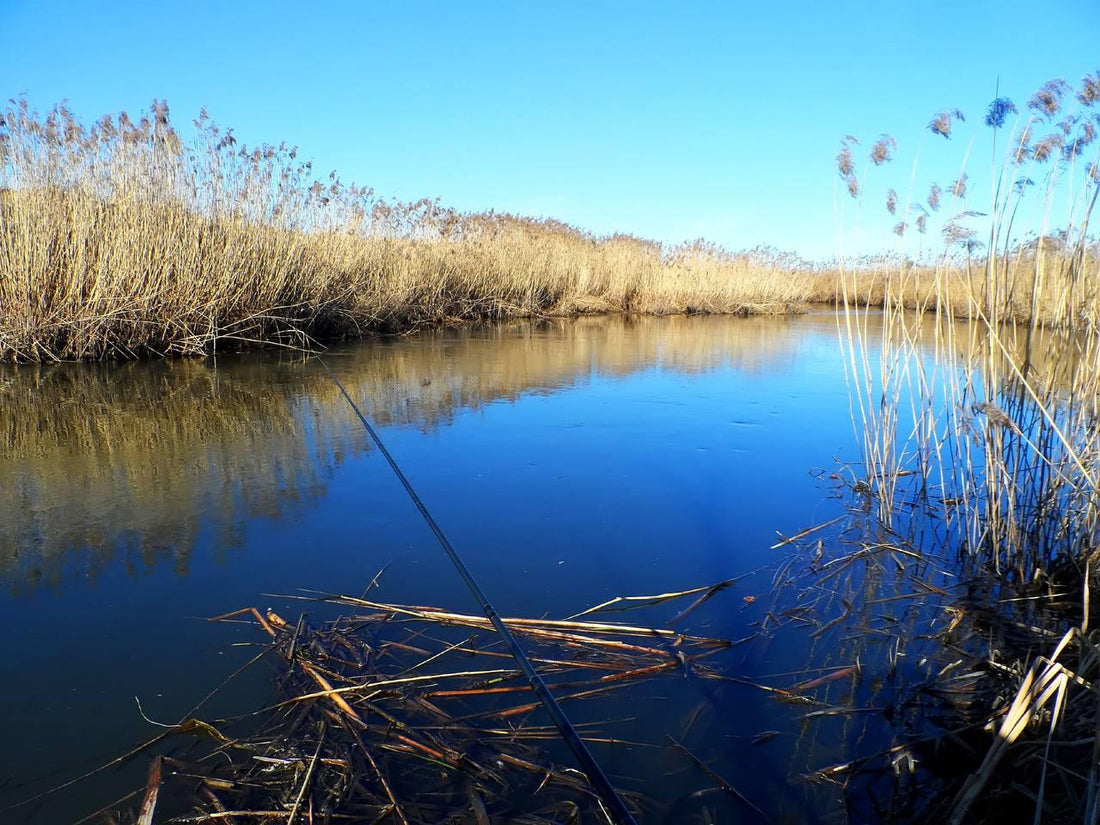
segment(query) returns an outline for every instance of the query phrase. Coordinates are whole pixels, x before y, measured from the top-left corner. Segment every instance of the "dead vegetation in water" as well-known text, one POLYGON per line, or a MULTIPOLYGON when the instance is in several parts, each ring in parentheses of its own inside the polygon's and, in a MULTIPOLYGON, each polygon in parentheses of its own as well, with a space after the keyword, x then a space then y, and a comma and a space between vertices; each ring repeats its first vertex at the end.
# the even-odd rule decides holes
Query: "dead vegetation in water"
MULTIPOLYGON (((328 822, 517 824, 607 822, 598 797, 583 774, 554 756, 559 731, 539 721, 537 701, 509 654, 501 647, 486 618, 429 607, 390 604, 363 598, 315 594, 299 597, 319 610, 340 609, 337 618, 314 624, 305 613, 293 621, 248 607, 211 620, 248 623, 269 640, 263 658, 277 663, 275 700, 264 709, 234 723, 205 723, 190 719, 153 740, 197 736, 201 744, 153 759, 147 786, 130 796, 143 796, 141 809, 102 811, 94 815, 114 822, 213 823, 328 822)), ((688 634, 672 628, 732 584, 733 580, 681 592, 611 600, 571 619, 505 619, 553 693, 571 715, 586 703, 668 678, 712 681, 722 678, 715 659, 738 643, 688 634), (680 601, 673 620, 657 625, 602 620, 607 611, 633 610, 680 601)), ((690 722, 678 737, 637 743, 619 732, 631 719, 602 719, 577 724, 579 734, 597 754, 606 755, 618 749, 675 754, 680 769, 697 777, 695 790, 671 807, 634 786, 619 791, 629 807, 644 821, 716 823, 730 807, 761 816, 748 789, 738 789, 685 745, 690 722)))
POLYGON ((893 528, 882 525, 870 486, 843 482, 840 495, 852 503, 844 517, 793 542, 797 548, 780 567, 775 578, 776 595, 769 621, 801 630, 809 640, 808 658, 825 675, 803 684, 800 697, 831 709, 831 714, 805 713, 802 761, 816 765, 806 777, 828 795, 839 794, 850 821, 982 823, 1091 822, 1100 810, 1100 764, 1097 760, 1100 683, 1100 609, 1094 596, 1098 582, 1093 563, 1055 565, 1028 583, 1013 581, 971 555, 946 552, 921 500, 895 500, 893 528), (850 744, 836 748, 837 738, 850 744))
MULTIPOLYGON (((921 803, 904 818, 939 822, 1098 821, 1100 785, 1100 688, 1093 598, 1100 526, 1100 430, 1097 425, 1100 402, 1100 263, 1090 225, 1100 189, 1096 131, 1096 78, 1086 76, 1076 93, 1062 80, 1046 84, 1020 110, 1006 97, 993 101, 984 120, 994 149, 992 191, 987 199, 970 190, 965 172, 944 188, 933 182, 927 200, 900 206, 895 189, 888 192, 887 209, 900 209, 897 235, 941 223, 944 247, 932 294, 951 299, 911 302, 927 279, 917 270, 901 270, 881 285, 885 324, 871 334, 858 278, 846 279, 841 334, 845 344, 851 400, 864 460, 851 471, 849 498, 863 515, 853 560, 884 545, 904 548, 892 577, 896 595, 884 597, 918 605, 897 639, 920 649, 922 668, 933 662, 943 680, 919 725, 897 727, 896 755, 920 759, 913 746, 921 742, 923 767, 907 761, 923 784, 921 803), (966 324, 949 323, 956 306, 965 308, 966 324), (1053 214, 1065 221, 1057 234, 1047 231, 1053 214), (954 207, 934 216, 949 197, 954 207), (930 564, 943 571, 929 581, 930 564)), ((863 569, 824 613, 844 627, 865 609, 868 583, 885 580, 863 569)), ((857 198, 866 190, 867 176, 857 179, 850 141, 845 142, 837 167, 857 198)), ((957 109, 944 109, 928 125, 933 134, 949 139, 963 118, 957 109)), ((841 766, 849 790, 873 774, 866 762, 841 766)), ((854 634, 860 645, 884 629, 871 627, 854 634)))
POLYGON ((838 494, 851 505, 841 516, 782 540, 775 547, 787 549, 787 556, 777 567, 767 622, 779 632, 803 640, 808 671, 793 687, 771 683, 770 692, 804 706, 799 714, 801 730, 795 764, 806 767, 804 778, 841 822, 890 822, 924 820, 954 769, 940 762, 940 743, 970 740, 975 727, 971 713, 988 683, 980 662, 984 646, 971 627, 954 613, 960 586, 947 561, 917 548, 904 536, 882 528, 864 507, 866 488, 840 483, 838 494))

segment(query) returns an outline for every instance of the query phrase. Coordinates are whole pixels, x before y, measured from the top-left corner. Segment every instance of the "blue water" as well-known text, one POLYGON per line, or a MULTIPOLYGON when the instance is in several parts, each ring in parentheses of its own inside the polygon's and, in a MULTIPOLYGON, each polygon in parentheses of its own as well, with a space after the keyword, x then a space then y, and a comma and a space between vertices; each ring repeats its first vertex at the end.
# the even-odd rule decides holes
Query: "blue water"
MULTIPOLYGON (((9 438, 0 442, 0 626, 5 627, 6 653, 0 660, 0 704, 6 716, 0 754, 0 808, 99 765, 160 731, 141 717, 172 723, 256 651, 247 627, 206 623, 202 618, 253 604, 295 615, 301 605, 276 596, 305 588, 358 594, 382 567, 380 599, 476 612, 476 606, 388 469, 316 362, 286 352, 195 362, 7 369, 0 373, 0 415, 9 438)), ((856 456, 835 317, 824 312, 796 318, 593 319, 444 331, 335 348, 326 357, 371 417, 404 470, 502 614, 566 616, 614 596, 657 593, 753 574, 695 614, 692 630, 737 638, 753 633, 766 612, 778 530, 788 534, 833 517, 841 507, 814 471, 856 456)), ((799 748, 785 708, 750 690, 726 692, 703 748, 749 785, 756 804, 793 822, 822 814, 796 804, 799 748), (752 735, 771 728, 792 732, 765 745, 751 745, 752 735)), ((145 759, 0 816, 3 822, 71 822, 143 784, 145 759)), ((754 643, 738 650, 724 665, 763 675, 799 669, 806 651, 796 645, 754 643)), ((250 671, 205 709, 212 716, 261 705, 269 674, 250 671)), ((683 765, 671 779, 668 754, 648 760, 603 753, 618 769, 652 772, 645 785, 659 799, 662 785, 682 791, 683 765)), ((629 708, 650 735, 680 725, 677 684, 668 702, 639 702, 629 708)))

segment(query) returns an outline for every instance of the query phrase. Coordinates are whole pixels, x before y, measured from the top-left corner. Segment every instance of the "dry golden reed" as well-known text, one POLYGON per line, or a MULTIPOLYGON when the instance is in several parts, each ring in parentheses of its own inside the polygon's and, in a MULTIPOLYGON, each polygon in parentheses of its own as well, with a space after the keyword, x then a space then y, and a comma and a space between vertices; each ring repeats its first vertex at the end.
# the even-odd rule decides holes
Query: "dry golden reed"
POLYGON ((136 122, 125 113, 85 126, 62 104, 41 117, 20 99, 0 113, 0 359, 35 361, 205 353, 214 349, 259 344, 306 345, 309 341, 478 319, 610 311, 648 313, 774 313, 791 311, 813 293, 814 273, 799 260, 764 250, 736 254, 702 242, 671 247, 629 236, 596 237, 559 222, 491 213, 463 214, 427 199, 408 203, 382 199, 369 189, 343 183, 335 173, 319 177, 293 146, 245 147, 201 112, 188 143, 172 126, 167 105, 159 100, 136 122))
MULTIPOLYGON (((966 583, 947 604, 943 620, 965 621, 982 630, 985 652, 969 669, 986 689, 966 722, 992 732, 984 760, 969 777, 945 786, 952 796, 929 821, 966 822, 1000 821, 1005 811, 1024 811, 1036 821, 1096 821, 1100 805, 1100 716, 1096 702, 1096 593, 1100 537, 1100 259, 1090 225, 1097 199, 1095 127, 1096 80, 1085 77, 1073 108, 1068 83, 1051 80, 1030 99, 1023 115, 1006 97, 991 103, 984 124, 994 130, 994 182, 989 196, 969 190, 965 171, 945 191, 962 202, 941 227, 947 249, 936 263, 922 267, 891 266, 869 285, 863 272, 846 277, 843 324, 851 399, 864 452, 856 490, 889 539, 915 559, 946 559, 950 576, 966 583), (871 290, 884 310, 881 324, 869 327, 864 309, 871 290), (1019 116, 1000 150, 995 143, 1010 114, 1019 116), (1056 233, 1045 228, 1050 214, 1069 215, 1056 233), (1051 739, 1068 746, 1051 752, 1051 739), (994 609, 983 611, 983 591, 994 609)), ((962 114, 952 109, 936 114, 928 128, 947 139, 962 114)), ((931 214, 917 203, 901 213, 925 227, 931 214)), ((942 195, 934 185, 928 204, 934 209, 942 195)), ((955 662, 961 647, 946 648, 955 662)))
MULTIPOLYGON (((932 214, 944 208, 942 257, 876 259, 821 266, 765 248, 734 253, 703 241, 670 246, 627 235, 597 237, 558 221, 495 213, 461 213, 430 199, 408 202, 381 199, 369 188, 345 184, 334 172, 324 176, 287 144, 247 147, 201 112, 187 141, 173 126, 163 100, 135 120, 124 113, 84 125, 63 104, 40 116, 21 98, 0 111, 0 361, 44 361, 200 353, 259 345, 310 346, 313 342, 477 320, 589 313, 788 313, 811 303, 858 299, 862 306, 882 306, 889 292, 904 305, 973 317, 975 290, 958 288, 989 270, 998 273, 1003 317, 1063 322, 1071 245, 1057 238, 1009 243, 1010 232, 990 243, 970 228, 965 171, 944 189, 931 183, 926 205, 904 200, 892 188, 884 196, 898 236, 929 233, 932 214)), ((1009 143, 1012 168, 1049 161, 1076 162, 1096 136, 1094 120, 1065 110, 1066 87, 1048 83, 1029 104, 1030 117, 1009 143), (1049 135, 1033 140, 1033 134, 1056 115, 1064 118, 1049 135)), ((845 137, 835 161, 846 191, 861 201, 866 183, 856 165, 857 138, 845 137)), ((899 144, 883 133, 866 154, 872 167, 890 164, 899 144)), ((999 223, 1011 227, 1009 196, 1034 185, 1026 175, 1004 188, 999 223)), ((1090 290, 1073 289, 1071 317, 1094 317, 1090 290)), ((985 119, 996 131, 1017 109, 1000 97, 985 119)), ((946 138, 962 113, 945 108, 928 125, 946 138)), ((1085 109, 1092 105, 1096 80, 1087 78, 1076 98, 1085 109)), ((1098 167, 1082 163, 1092 180, 1098 167)))

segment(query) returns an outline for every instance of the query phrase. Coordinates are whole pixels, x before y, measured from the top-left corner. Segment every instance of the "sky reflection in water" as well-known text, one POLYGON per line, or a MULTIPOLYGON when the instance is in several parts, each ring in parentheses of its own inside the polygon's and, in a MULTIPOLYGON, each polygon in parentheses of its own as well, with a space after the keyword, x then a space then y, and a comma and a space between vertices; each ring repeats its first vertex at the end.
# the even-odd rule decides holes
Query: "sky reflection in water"
MULTIPOLYGON (((136 712, 134 694, 152 719, 173 720, 255 651, 231 645, 255 637, 198 620, 239 606, 272 606, 294 615, 301 606, 266 595, 305 588, 358 593, 384 564, 381 598, 472 611, 477 608, 320 365, 287 354, 264 354, 197 362, 41 367, 0 372, 0 586, 0 617, 13 632, 0 667, 0 701, 10 710, 0 772, 13 781, 0 791, 0 805, 22 798, 156 733, 136 712)), ((775 530, 790 533, 833 516, 839 506, 809 471, 856 456, 834 315, 817 314, 799 318, 590 319, 437 332, 340 348, 327 355, 502 614, 566 615, 614 596, 685 588, 743 574, 775 563, 775 530)), ((714 728, 713 750, 726 748, 730 771, 747 771, 772 809, 786 782, 790 746, 751 747, 751 734, 782 725, 758 696, 737 695, 714 728)), ((762 602, 745 606, 743 596, 763 594, 771 577, 762 573, 698 613, 694 630, 739 638, 761 618, 762 602)), ((63 821, 76 811, 86 813, 141 783, 141 765, 76 788, 28 821, 63 821)), ((765 673, 799 665, 800 650, 747 649, 734 664, 765 673)), ((260 672, 221 697, 222 708, 253 707, 267 677, 260 672)), ((649 727, 671 710, 656 705, 633 708, 649 727)))

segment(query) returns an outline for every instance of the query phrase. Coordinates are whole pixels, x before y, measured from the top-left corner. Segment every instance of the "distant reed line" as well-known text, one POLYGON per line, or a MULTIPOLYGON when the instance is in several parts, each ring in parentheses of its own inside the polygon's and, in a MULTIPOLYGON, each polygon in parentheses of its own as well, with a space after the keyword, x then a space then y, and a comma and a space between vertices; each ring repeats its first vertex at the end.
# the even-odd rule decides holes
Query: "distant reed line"
MULTIPOLYGON (((171 123, 167 104, 158 101, 136 122, 124 113, 85 125, 62 104, 40 116, 21 98, 0 111, 0 361, 45 361, 192 354, 262 345, 303 346, 379 331, 397 331, 476 320, 614 312, 654 314, 702 313, 773 314, 799 311, 808 303, 841 301, 846 283, 867 304, 882 305, 894 280, 906 283, 905 304, 914 307, 944 306, 957 315, 972 312, 969 294, 950 285, 972 279, 975 261, 956 254, 924 267, 899 259, 870 259, 852 267, 818 266, 765 247, 735 253, 702 240, 673 246, 622 234, 598 237, 555 220, 494 213, 462 213, 429 199, 407 202, 383 199, 368 188, 344 184, 334 172, 324 177, 287 144, 247 147, 201 112, 186 141, 171 123)), ((1031 295, 1036 251, 1020 244, 1003 261, 1004 295, 1031 295)), ((1037 306, 1013 300, 1009 315, 1031 317, 1058 303, 1061 280, 1043 275, 1037 306)), ((1039 269, 1059 272, 1058 253, 1042 259, 1039 269)))
POLYGON ((671 247, 625 235, 596 237, 561 223, 493 213, 462 214, 426 199, 409 203, 384 200, 368 189, 342 183, 335 172, 323 179, 286 144, 247 148, 202 113, 187 144, 171 124, 167 105, 158 101, 136 122, 123 114, 85 126, 62 104, 41 117, 19 99, 0 115, 0 359, 33 361, 198 353, 259 344, 301 345, 379 330, 398 330, 478 319, 599 312, 676 313, 783 313, 798 307, 814 289, 816 274, 797 259, 764 249, 735 254, 702 242, 671 247))

